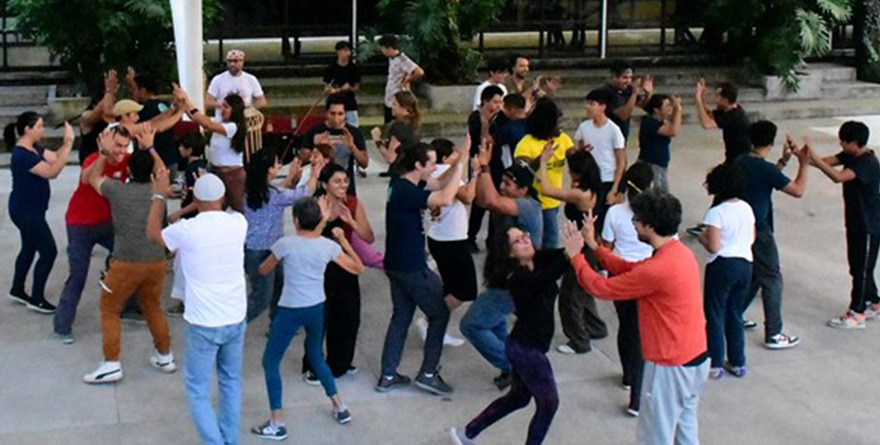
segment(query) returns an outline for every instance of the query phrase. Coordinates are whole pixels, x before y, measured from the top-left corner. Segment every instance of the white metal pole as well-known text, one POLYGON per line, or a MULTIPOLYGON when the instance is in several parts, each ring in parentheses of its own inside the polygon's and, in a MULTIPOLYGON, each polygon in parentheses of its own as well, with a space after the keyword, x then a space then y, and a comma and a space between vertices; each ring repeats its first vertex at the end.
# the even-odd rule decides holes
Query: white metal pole
POLYGON ((608 25, 608 0, 602 0, 601 11, 600 33, 599 37, 600 51, 600 58, 605 60, 607 49, 608 25))
POLYGON ((204 111, 204 73, 202 6, 202 0, 170 0, 172 14, 176 52, 176 58, 179 77, 179 84, 200 110, 204 111))

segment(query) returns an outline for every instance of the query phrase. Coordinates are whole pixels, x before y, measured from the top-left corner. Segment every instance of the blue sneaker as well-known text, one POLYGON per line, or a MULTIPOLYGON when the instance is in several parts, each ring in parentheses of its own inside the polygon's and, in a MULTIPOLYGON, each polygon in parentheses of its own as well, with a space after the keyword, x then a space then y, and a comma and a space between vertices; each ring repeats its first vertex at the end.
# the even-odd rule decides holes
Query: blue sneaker
POLYGON ((277 425, 273 424, 270 419, 260 425, 254 427, 250 430, 253 434, 261 438, 280 441, 287 438, 287 430, 283 424, 277 425))

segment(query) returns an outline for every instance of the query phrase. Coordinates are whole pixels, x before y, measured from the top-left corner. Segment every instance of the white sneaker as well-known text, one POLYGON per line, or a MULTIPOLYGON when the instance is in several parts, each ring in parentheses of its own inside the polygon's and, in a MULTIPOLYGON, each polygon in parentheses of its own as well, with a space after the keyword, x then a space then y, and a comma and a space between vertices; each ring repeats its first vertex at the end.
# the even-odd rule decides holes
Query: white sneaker
MULTIPOLYGON (((416 320, 416 327, 418 331, 420 337, 423 342, 426 341, 427 335, 428 323, 427 319, 421 317, 416 320)), ((445 333, 443 342, 444 346, 459 347, 465 344, 465 341, 462 339, 445 333)))
POLYGON ((93 384, 106 383, 110 383, 118 381, 123 378, 123 374, 120 362, 116 361, 105 361, 93 372, 85 375, 83 379, 85 383, 93 384))
POLYGON ((173 353, 171 352, 167 355, 163 355, 156 351, 155 351, 149 360, 150 364, 154 367, 166 373, 172 373, 176 371, 176 365, 174 361, 173 353))

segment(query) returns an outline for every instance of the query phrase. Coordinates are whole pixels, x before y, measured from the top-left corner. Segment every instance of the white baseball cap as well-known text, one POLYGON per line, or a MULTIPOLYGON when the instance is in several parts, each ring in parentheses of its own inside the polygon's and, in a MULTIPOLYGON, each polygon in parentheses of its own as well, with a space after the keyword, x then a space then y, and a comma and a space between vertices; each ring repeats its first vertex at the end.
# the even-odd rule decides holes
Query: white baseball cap
POLYGON ((213 174, 208 173, 198 178, 194 185, 193 192, 196 199, 203 202, 211 202, 219 200, 224 196, 226 191, 225 186, 219 177, 213 174))

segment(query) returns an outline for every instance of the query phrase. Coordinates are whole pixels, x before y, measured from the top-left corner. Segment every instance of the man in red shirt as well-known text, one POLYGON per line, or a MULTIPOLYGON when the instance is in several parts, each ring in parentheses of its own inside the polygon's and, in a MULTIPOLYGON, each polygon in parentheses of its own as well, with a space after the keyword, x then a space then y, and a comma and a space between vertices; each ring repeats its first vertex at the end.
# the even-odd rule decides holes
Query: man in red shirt
POLYGON ((629 262, 614 255, 608 248, 599 246, 594 235, 594 216, 590 214, 581 234, 573 222, 567 222, 564 231, 565 248, 581 286, 590 294, 602 300, 637 300, 642 348, 645 361, 640 416, 637 433, 638 444, 699 444, 697 409, 700 395, 708 374, 706 327, 700 281, 699 265, 690 249, 675 238, 681 221, 681 204, 673 195, 657 190, 650 190, 632 199, 633 222, 640 241, 650 244, 655 251, 652 257, 639 262, 629 262), (593 270, 580 252, 585 242, 597 254, 600 265, 610 273, 611 278, 606 278, 593 270))
MULTIPOLYGON (((70 272, 63 289, 54 317, 54 331, 61 343, 70 344, 74 342, 72 326, 87 277, 93 248, 97 243, 112 253, 114 236, 110 206, 106 198, 99 195, 86 179, 100 153, 94 152, 84 160, 78 186, 71 198, 66 215, 68 243, 67 249, 70 272)), ((131 140, 129 133, 123 126, 116 131, 102 174, 105 178, 126 182, 128 178, 128 156, 127 149, 131 140)))

